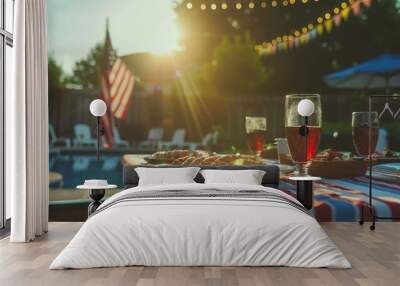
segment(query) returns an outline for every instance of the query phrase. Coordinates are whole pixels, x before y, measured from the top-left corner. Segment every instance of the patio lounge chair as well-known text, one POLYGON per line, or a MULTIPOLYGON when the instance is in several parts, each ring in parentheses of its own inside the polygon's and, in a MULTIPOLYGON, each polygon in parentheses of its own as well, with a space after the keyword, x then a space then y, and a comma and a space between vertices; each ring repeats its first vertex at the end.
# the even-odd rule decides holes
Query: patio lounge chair
POLYGON ((208 148, 218 143, 219 132, 217 131, 213 131, 215 132, 210 132, 206 134, 203 138, 201 142, 193 142, 187 143, 184 145, 187 145, 190 150, 195 150, 199 148, 208 148))
POLYGON ((74 137, 73 143, 75 147, 92 146, 96 146, 97 142, 96 139, 91 137, 91 131, 89 126, 85 124, 76 124, 74 127, 75 139, 74 137))
POLYGON ((71 147, 71 142, 69 138, 58 138, 55 132, 54 127, 52 124, 49 124, 49 133, 50 147, 55 147, 61 145, 65 147, 71 147))
POLYGON ((147 140, 143 141, 140 142, 138 146, 141 149, 156 149, 156 148, 158 144, 162 139, 163 138, 164 130, 163 128, 151 128, 149 131, 147 138, 147 140))
POLYGON ((185 141, 186 130, 184 129, 177 129, 172 137, 171 141, 163 141, 158 143, 158 149, 165 150, 169 150, 175 148, 183 148, 185 145, 185 141))
POLYGON ((122 147, 129 148, 129 142, 125 140, 122 139, 120 135, 119 131, 115 126, 113 129, 114 141, 116 146, 122 147))

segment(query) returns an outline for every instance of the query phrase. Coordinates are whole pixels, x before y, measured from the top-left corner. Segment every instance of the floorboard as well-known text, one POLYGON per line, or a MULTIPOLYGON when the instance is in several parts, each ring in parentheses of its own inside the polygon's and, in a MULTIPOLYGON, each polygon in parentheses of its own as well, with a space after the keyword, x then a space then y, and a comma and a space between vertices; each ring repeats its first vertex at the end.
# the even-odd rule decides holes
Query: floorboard
POLYGON ((317 285, 372 285, 383 286, 399 285, 400 261, 400 223, 392 222, 378 223, 376 231, 370 232, 368 225, 360 226, 356 223, 321 223, 324 229, 352 263, 353 268, 348 270, 336 269, 313 269, 278 267, 132 267, 77 270, 48 270, 49 264, 79 229, 82 223, 70 222, 68 223, 50 223, 50 229, 49 233, 29 244, 10 244, 8 238, 0 239, 0 285, 5 286, 30 285, 28 286, 63 285, 71 286, 80 285, 125 285, 148 286, 179 286, 183 285, 204 286, 215 286, 219 285, 236 286, 296 285, 312 286, 317 285))

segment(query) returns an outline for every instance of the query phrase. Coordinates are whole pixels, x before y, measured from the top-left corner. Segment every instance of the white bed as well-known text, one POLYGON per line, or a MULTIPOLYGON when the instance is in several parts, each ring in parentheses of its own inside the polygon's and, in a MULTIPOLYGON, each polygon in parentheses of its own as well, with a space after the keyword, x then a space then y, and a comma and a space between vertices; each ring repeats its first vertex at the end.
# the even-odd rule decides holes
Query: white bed
POLYGON ((128 189, 109 198, 100 207, 97 213, 87 220, 73 239, 51 264, 50 269, 108 267, 135 265, 156 266, 277 266, 351 268, 350 264, 314 218, 304 212, 295 199, 276 189, 261 186, 232 184, 193 184, 180 184, 136 187, 128 189), (179 194, 169 197, 134 197, 140 194, 145 194, 146 190, 153 194, 174 191, 179 194), (194 191, 203 194, 211 193, 210 196, 190 196, 194 191), (234 195, 214 196, 215 192, 223 192, 234 195), (254 192, 262 192, 260 198, 250 195, 254 192), (234 193, 242 194, 237 197, 234 193), (268 199, 264 198, 264 192, 268 199))

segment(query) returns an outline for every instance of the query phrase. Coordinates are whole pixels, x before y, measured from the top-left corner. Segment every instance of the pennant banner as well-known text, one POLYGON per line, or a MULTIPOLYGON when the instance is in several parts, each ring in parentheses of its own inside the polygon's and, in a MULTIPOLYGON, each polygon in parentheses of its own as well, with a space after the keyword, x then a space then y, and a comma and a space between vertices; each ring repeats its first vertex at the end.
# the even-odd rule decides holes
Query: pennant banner
POLYGON ((340 8, 336 8, 330 13, 326 13, 317 19, 317 23, 313 24, 311 23, 305 27, 301 28, 291 35, 287 36, 277 37, 269 42, 265 42, 261 45, 256 45, 256 51, 261 55, 271 55, 294 48, 307 43, 326 33, 330 33, 334 27, 338 27, 349 18, 350 14, 356 16, 360 15, 362 7, 369 8, 372 4, 372 0, 348 0, 348 3, 344 2, 341 4, 340 8))

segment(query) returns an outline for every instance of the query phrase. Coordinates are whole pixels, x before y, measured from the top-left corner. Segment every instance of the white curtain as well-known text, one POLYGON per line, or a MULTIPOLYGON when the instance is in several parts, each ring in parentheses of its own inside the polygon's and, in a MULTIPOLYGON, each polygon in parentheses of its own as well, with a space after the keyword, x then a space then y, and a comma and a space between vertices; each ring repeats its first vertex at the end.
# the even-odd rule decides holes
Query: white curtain
POLYGON ((47 29, 46 6, 45 0, 17 0, 15 4, 15 19, 14 25, 15 29, 14 48, 13 93, 6 100, 6 186, 11 192, 11 233, 10 242, 26 242, 30 241, 46 232, 48 228, 48 100, 47 45, 47 29))

